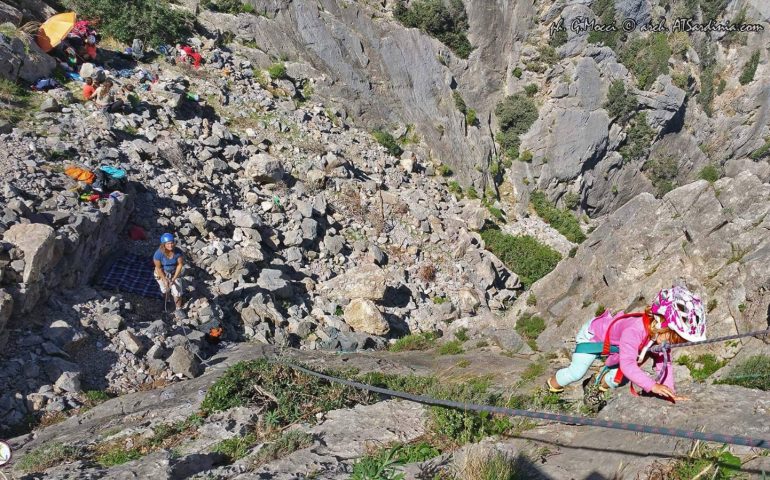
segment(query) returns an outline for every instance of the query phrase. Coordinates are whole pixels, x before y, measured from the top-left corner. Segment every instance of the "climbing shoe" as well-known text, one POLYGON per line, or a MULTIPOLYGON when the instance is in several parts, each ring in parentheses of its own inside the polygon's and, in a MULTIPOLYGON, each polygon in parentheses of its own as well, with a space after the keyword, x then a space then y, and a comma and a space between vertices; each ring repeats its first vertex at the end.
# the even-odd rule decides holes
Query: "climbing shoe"
POLYGON ((559 394, 564 392, 564 388, 562 387, 557 388, 553 386, 552 386, 550 378, 548 378, 545 383, 546 388, 549 393, 552 393, 559 394))
POLYGON ((607 402, 605 397, 606 389, 601 388, 600 384, 596 381, 596 375, 592 375, 582 383, 584 395, 583 396, 583 403, 587 411, 591 413, 597 413, 606 406, 607 402))

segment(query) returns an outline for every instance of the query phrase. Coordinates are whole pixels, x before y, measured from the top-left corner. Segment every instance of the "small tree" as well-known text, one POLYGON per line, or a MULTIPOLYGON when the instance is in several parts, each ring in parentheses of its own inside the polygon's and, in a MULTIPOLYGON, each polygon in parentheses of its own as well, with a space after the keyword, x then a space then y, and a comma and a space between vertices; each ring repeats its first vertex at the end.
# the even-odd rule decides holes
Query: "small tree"
POLYGON ((636 110, 638 103, 635 95, 627 92, 623 80, 619 79, 614 81, 610 84, 607 97, 607 101, 604 106, 611 117, 617 118, 619 122, 624 123, 630 114, 636 110))
POLYGON ((739 82, 743 85, 745 85, 753 81, 759 63, 760 55, 760 51, 756 50, 744 66, 743 70, 739 78, 739 82))

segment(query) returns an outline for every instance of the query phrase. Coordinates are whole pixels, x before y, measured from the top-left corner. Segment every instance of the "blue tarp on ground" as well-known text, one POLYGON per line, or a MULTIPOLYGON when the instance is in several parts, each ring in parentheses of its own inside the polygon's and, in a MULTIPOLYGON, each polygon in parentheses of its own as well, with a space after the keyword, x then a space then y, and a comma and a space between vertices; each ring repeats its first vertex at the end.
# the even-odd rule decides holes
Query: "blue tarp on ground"
POLYGON ((123 292, 133 293, 147 297, 160 298, 164 298, 153 275, 154 265, 152 261, 152 257, 145 257, 129 254, 118 258, 107 270, 99 280, 99 285, 104 288, 116 290, 123 292))

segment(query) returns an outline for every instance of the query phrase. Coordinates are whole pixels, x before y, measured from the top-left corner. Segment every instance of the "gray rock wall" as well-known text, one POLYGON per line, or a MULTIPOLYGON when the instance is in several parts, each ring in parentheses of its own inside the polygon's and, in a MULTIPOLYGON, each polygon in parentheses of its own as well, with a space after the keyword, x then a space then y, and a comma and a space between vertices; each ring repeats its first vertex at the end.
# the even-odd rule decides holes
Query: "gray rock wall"
MULTIPOLYGON (((17 223, 4 232, 2 239, 3 250, 0 254, 0 345, 4 345, 6 338, 4 327, 8 319, 21 321, 54 291, 61 289, 70 289, 90 281, 101 261, 109 251, 124 227, 133 207, 133 199, 129 194, 116 199, 111 199, 99 209, 82 210, 62 217, 66 222, 52 225, 42 223, 17 223)), ((34 220, 41 222, 47 217, 39 214, 34 220)), ((21 222, 30 222, 25 217, 21 222)))

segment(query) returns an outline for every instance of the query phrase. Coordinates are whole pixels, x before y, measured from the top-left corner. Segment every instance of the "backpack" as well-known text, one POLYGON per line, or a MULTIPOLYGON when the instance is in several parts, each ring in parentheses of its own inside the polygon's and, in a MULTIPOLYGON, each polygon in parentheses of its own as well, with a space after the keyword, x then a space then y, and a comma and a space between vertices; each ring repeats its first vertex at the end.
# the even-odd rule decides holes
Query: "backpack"
POLYGON ((95 178, 95 174, 88 170, 83 168, 74 166, 71 166, 65 169, 65 174, 66 174, 77 181, 82 181, 88 184, 92 184, 95 178))
POLYGON ((126 172, 122 169, 110 166, 102 166, 95 172, 95 179, 93 183, 92 188, 96 191, 104 193, 110 193, 114 191, 125 191, 127 184, 126 172))

